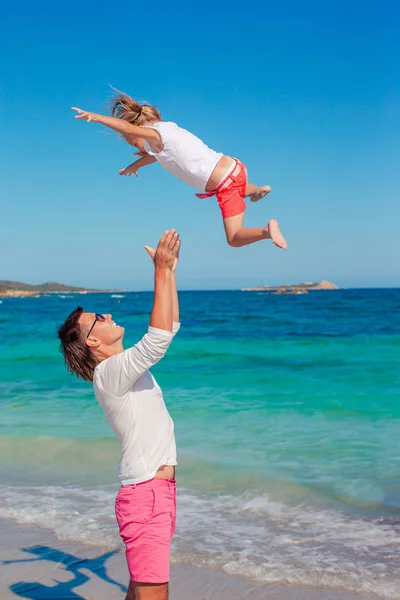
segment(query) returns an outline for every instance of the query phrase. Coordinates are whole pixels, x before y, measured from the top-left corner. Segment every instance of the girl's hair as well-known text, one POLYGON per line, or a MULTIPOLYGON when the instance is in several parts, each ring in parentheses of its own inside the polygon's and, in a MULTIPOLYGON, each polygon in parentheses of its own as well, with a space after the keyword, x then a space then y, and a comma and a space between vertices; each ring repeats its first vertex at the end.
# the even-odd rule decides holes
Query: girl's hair
POLYGON ((142 125, 147 122, 152 120, 161 121, 162 119, 159 110, 154 106, 146 104, 141 104, 130 96, 115 89, 116 93, 109 102, 112 116, 125 120, 135 125, 142 125))

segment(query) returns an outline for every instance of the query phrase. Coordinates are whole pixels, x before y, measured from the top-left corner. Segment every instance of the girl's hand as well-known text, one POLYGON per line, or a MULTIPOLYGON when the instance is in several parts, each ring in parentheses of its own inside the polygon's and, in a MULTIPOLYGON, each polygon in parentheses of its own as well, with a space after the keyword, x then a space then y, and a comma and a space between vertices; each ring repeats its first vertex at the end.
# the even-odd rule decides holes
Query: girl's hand
POLYGON ((131 176, 133 173, 137 178, 138 176, 138 167, 135 166, 135 163, 132 164, 127 167, 127 168, 119 170, 119 174, 122 176, 131 176))
POLYGON ((86 111, 85 111, 76 107, 70 107, 79 114, 74 117, 79 120, 84 120, 88 122, 95 121, 97 120, 98 114, 86 111))

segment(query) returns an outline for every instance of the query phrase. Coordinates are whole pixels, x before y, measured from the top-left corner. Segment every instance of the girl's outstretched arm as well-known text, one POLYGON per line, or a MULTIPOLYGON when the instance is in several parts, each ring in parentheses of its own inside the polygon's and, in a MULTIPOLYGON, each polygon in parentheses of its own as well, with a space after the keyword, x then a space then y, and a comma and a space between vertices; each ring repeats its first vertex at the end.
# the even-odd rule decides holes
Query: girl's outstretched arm
POLYGON ((145 155, 139 159, 134 162, 126 168, 119 171, 120 176, 129 176, 133 174, 138 177, 137 171, 141 168, 145 166, 149 165, 155 162, 157 162, 156 158, 150 155, 145 155))
POLYGON ((151 145, 151 142, 160 142, 160 135, 153 129, 133 125, 122 119, 107 116, 82 110, 76 107, 71 108, 78 113, 75 118, 79 120, 84 120, 88 122, 97 122, 110 128, 126 137, 132 136, 141 138, 148 141, 151 145))

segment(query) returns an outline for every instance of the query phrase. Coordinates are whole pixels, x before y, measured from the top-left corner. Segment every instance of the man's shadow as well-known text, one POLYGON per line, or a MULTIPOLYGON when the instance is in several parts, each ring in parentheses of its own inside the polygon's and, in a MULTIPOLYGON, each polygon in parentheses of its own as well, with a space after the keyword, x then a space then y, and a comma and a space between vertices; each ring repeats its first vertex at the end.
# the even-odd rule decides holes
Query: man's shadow
POLYGON ((18 582, 11 585, 9 589, 15 594, 23 598, 27 598, 33 600, 52 599, 85 600, 82 596, 72 590, 90 580, 89 576, 81 572, 82 568, 90 571, 105 581, 118 587, 122 592, 127 593, 127 588, 123 585, 109 577, 105 565, 106 561, 117 552, 113 551, 92 559, 86 559, 77 557, 54 548, 43 546, 31 546, 33 547, 21 549, 27 553, 36 555, 36 558, 30 558, 17 560, 3 561, 4 565, 10 564, 43 561, 50 561, 63 565, 66 571, 73 574, 74 578, 67 582, 62 582, 55 580, 56 585, 52 586, 48 586, 44 585, 39 582, 18 582))

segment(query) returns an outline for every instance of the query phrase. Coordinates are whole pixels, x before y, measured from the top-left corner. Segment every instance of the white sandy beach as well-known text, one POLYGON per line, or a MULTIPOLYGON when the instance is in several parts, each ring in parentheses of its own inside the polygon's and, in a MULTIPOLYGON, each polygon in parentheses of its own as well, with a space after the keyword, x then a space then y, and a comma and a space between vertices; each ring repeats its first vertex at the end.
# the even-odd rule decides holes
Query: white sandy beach
MULTIPOLYGON (((0 600, 20 598, 36 599, 83 600, 124 600, 128 576, 123 551, 111 552, 104 549, 59 540, 49 532, 38 528, 18 525, 8 521, 0 520, 0 600)), ((171 600, 294 600, 378 600, 375 596, 354 594, 344 591, 336 591, 288 586, 263 585, 228 575, 221 572, 182 564, 172 565, 171 584, 171 600)))

